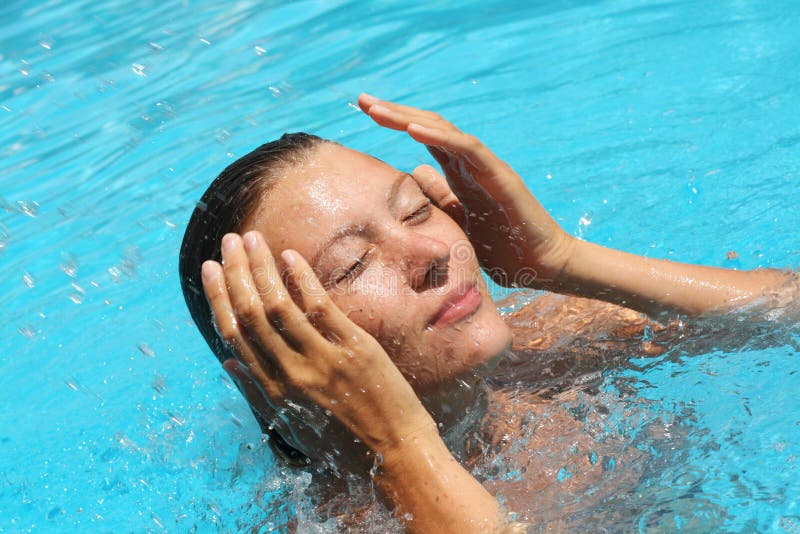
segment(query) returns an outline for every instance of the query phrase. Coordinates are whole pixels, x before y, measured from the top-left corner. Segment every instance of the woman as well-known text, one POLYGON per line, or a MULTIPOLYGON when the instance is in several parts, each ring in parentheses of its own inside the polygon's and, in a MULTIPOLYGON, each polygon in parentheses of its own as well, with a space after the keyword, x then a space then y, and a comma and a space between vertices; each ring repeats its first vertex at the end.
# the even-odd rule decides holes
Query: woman
MULTIPOLYGON (((474 137, 463 133, 434 113, 360 95, 359 107, 380 126, 402 131, 427 147, 444 170, 444 176, 425 164, 407 175, 369 156, 311 136, 296 134, 262 147, 229 166, 209 188, 192 217, 181 249, 181 275, 186 299, 196 323, 281 450, 322 462, 338 471, 370 473, 380 491, 410 532, 485 532, 509 527, 499 502, 454 457, 439 432, 455 427, 481 400, 480 374, 491 373, 511 345, 511 330, 499 316, 481 276, 481 268, 497 283, 598 299, 642 312, 656 319, 675 314, 697 315, 733 309, 780 291, 789 282, 790 274, 767 270, 740 272, 643 258, 577 240, 562 230, 529 192, 518 175, 474 137)), ((608 306, 583 304, 607 316, 641 326, 647 321, 637 314, 608 306)))

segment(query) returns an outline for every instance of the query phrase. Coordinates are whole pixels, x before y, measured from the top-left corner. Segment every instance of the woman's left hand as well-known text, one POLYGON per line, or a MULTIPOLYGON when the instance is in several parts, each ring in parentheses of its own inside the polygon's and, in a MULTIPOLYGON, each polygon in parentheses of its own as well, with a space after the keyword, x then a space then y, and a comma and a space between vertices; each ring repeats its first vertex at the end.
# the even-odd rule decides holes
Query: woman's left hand
POLYGON ((445 172, 445 178, 428 165, 419 166, 414 172, 414 177, 431 200, 462 225, 474 247, 481 265, 496 283, 504 286, 547 287, 557 280, 569 259, 574 239, 558 225, 531 193, 513 169, 494 154, 476 137, 464 133, 435 113, 393 103, 363 94, 357 100, 362 110, 381 126, 406 132, 415 140, 425 145, 445 172))

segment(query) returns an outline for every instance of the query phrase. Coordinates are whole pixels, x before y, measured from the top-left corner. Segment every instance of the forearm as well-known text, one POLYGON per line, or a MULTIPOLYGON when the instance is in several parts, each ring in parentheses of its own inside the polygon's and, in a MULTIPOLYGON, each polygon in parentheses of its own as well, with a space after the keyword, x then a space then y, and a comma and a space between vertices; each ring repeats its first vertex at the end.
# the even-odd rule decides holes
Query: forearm
POLYGON ((435 434, 408 440, 403 446, 385 454, 375 476, 375 481, 382 492, 394 506, 397 517, 404 521, 408 532, 421 533, 433 532, 442 533, 482 533, 502 531, 506 526, 499 503, 471 474, 462 467, 449 451, 439 436, 435 434))
POLYGON ((774 270, 741 271, 677 263, 665 260, 642 257, 574 239, 568 261, 557 281, 547 289, 603 300, 638 310, 654 316, 666 313, 682 313, 694 315, 715 311, 727 311, 750 302, 782 286, 790 275, 785 272, 774 270))

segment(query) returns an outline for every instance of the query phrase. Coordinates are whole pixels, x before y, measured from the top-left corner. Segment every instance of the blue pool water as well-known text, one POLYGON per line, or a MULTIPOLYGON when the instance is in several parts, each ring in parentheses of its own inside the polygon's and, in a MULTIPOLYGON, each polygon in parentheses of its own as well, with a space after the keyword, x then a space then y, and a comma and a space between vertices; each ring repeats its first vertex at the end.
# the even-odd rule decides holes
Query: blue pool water
MULTIPOLYGON (((264 531, 298 514, 302 529, 325 528, 302 510, 306 478, 275 463, 248 411, 191 324, 177 281, 177 251, 185 222, 206 184, 232 159, 285 131, 308 130, 375 155, 405 170, 430 159, 423 149, 395 133, 376 129, 352 105, 360 90, 436 110, 483 140, 513 166, 566 229, 586 239, 645 255, 734 268, 800 267, 800 45, 800 3, 793 0, 458 2, 399 2, 9 1, 0 5, 0 365, 0 532, 54 531, 236 531, 260 524, 264 531)), ((641 483, 653 505, 618 530, 695 528, 691 503, 711 502, 729 531, 800 532, 800 341, 796 327, 781 324, 754 337, 758 342, 684 358, 679 352, 609 372, 604 387, 611 393, 627 382, 656 413, 681 414, 691 421, 678 462, 641 483), (686 512, 659 523, 660 489, 685 486, 686 512)))

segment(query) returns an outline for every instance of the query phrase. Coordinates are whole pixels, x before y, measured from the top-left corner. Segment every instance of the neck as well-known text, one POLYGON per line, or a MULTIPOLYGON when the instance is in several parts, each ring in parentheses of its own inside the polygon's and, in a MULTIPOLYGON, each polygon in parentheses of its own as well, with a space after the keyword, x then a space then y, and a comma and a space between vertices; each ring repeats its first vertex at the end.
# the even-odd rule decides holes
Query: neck
POLYGON ((474 429, 486 412, 488 386, 480 375, 474 373, 456 379, 440 386, 434 392, 420 395, 421 401, 438 425, 440 434, 452 452, 458 455, 464 450, 466 438, 470 430, 474 429))

